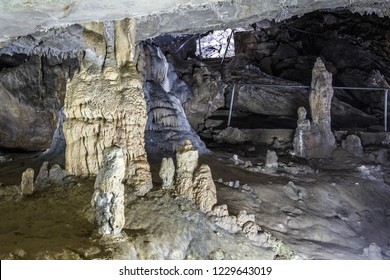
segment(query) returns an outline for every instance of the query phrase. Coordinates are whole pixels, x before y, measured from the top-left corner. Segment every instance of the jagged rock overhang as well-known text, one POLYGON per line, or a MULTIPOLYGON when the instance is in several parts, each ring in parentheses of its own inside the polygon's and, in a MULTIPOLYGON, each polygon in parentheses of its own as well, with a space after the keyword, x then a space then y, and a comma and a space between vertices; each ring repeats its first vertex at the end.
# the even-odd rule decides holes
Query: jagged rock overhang
POLYGON ((353 12, 366 13, 375 13, 382 17, 390 14, 390 6, 387 0, 325 0, 266 0, 262 1, 254 0, 213 0, 209 1, 197 0, 170 0, 156 1, 126 0, 97 1, 93 0, 39 0, 26 1, 18 0, 12 1, 0 0, 0 48, 2 43, 14 37, 28 35, 40 30, 46 30, 53 27, 65 26, 77 23, 102 21, 127 18, 137 18, 137 33, 136 40, 139 41, 165 33, 177 32, 196 33, 228 27, 233 28, 265 19, 275 19, 279 21, 297 15, 302 15, 316 10, 346 8, 353 12))

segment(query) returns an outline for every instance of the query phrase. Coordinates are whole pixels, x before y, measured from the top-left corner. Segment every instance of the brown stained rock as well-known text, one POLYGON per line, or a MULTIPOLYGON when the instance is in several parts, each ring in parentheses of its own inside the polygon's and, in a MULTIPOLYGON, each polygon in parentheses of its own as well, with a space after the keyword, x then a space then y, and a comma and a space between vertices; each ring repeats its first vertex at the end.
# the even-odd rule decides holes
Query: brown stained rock
POLYGON ((193 199, 196 205, 199 207, 202 212, 206 213, 212 210, 212 208, 217 202, 217 194, 216 187, 213 180, 210 168, 208 165, 204 164, 199 167, 194 176, 193 187, 193 199))
POLYGON ((21 183, 21 188, 22 194, 27 195, 31 195, 34 191, 34 171, 32 168, 28 168, 24 173, 23 171, 21 183))
POLYGON ((92 205, 95 209, 95 222, 98 228, 98 232, 102 235, 113 234, 115 235, 120 233, 125 223, 124 202, 124 185, 121 183, 125 175, 125 163, 124 154, 121 148, 117 147, 109 147, 104 150, 103 155, 103 165, 96 178, 94 188, 95 190, 91 201, 92 205))
POLYGON ((171 189, 173 186, 174 179, 175 173, 175 168, 174 163, 172 158, 163 158, 162 161, 159 173, 159 175, 163 182, 162 183, 162 188, 165 189, 171 189))

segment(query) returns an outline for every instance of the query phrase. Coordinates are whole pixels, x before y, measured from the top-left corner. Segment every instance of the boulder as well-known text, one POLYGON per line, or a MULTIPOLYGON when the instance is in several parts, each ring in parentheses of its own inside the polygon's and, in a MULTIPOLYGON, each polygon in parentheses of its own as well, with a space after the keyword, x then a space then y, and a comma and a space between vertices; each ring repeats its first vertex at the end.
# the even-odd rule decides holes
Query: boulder
POLYGON ((343 149, 350 153, 360 157, 364 155, 363 149, 360 138, 356 135, 348 135, 346 139, 342 141, 341 145, 343 149))

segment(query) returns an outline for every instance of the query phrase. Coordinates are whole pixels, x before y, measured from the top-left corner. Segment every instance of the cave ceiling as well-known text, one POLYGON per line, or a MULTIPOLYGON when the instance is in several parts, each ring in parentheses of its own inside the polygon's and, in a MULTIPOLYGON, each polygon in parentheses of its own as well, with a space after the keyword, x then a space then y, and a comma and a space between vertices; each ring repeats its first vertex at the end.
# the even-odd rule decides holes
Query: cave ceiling
POLYGON ((157 1, 123 0, 98 1, 92 0, 0 0, 0 47, 5 41, 18 36, 23 36, 51 28, 85 22, 113 20, 127 18, 137 18, 137 41, 153 37, 163 33, 176 32, 182 32, 195 33, 228 26, 235 27, 265 19, 271 19, 282 20, 296 15, 300 15, 321 9, 328 9, 347 8, 353 12, 368 13, 375 13, 382 17, 390 14, 389 0, 281 0, 266 0, 262 1, 254 0, 165 0, 157 1))

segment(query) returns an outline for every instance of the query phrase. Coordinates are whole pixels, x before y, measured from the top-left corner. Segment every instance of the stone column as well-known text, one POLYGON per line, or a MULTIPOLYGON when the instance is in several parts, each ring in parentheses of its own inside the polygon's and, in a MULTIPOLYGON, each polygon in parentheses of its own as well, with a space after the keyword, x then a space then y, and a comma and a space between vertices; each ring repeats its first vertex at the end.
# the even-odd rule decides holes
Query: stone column
POLYGON ((68 81, 64 109, 66 120, 64 124, 64 133, 66 141, 66 168, 70 174, 82 176, 89 176, 97 173, 103 163, 103 149, 114 145, 122 148, 124 153, 126 170, 124 179, 126 184, 132 186, 137 195, 144 195, 152 188, 152 181, 144 144, 144 133, 146 122, 146 103, 140 80, 134 64, 132 61, 134 46, 132 35, 135 31, 131 29, 134 25, 128 20, 114 22, 98 23, 89 23, 84 26, 84 41, 88 47, 85 51, 79 71, 68 81))

